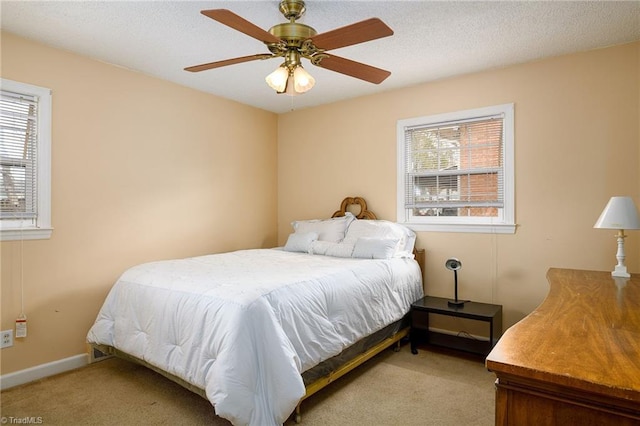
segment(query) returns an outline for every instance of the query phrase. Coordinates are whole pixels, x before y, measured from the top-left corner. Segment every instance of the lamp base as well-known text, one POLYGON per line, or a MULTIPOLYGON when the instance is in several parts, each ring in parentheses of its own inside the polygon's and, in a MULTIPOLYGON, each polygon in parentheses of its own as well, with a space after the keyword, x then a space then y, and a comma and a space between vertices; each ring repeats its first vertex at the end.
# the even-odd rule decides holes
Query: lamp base
POLYGON ((456 300, 449 300, 448 303, 449 306, 455 307, 459 307, 464 306, 465 302, 466 301, 456 300))
POLYGON ((622 265, 616 265, 614 270, 610 273, 613 277, 617 277, 630 278, 630 274, 627 271, 627 270, 626 266, 622 265))

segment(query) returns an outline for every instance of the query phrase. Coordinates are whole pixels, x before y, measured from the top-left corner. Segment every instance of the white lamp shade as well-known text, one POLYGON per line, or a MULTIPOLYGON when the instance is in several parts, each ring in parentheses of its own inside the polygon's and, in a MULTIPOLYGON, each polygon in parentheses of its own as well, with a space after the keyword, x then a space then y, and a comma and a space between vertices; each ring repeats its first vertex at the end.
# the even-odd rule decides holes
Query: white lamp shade
POLYGON ((294 88, 297 93, 303 93, 311 89, 315 84, 315 80, 301 65, 295 68, 293 75, 294 79, 294 88))
POLYGON ((631 230, 636 229, 640 229, 640 218, 636 207, 631 197, 621 196, 617 196, 611 198, 593 228, 616 229, 631 230))
POLYGON ((279 67, 265 78, 268 85, 279 93, 284 92, 287 84, 287 80, 289 76, 289 70, 285 67, 279 67))

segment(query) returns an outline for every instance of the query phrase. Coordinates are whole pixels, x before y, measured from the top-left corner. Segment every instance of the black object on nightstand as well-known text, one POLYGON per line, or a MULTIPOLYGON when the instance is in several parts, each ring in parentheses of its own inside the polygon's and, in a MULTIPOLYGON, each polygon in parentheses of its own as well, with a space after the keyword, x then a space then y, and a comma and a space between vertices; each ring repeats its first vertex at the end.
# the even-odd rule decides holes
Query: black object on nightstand
POLYGON ((468 301, 463 306, 453 306, 448 303, 449 299, 429 296, 425 296, 411 305, 411 331, 410 336, 412 353, 417 354, 417 344, 420 336, 425 335, 428 344, 446 347, 461 350, 486 356, 497 342, 502 334, 502 306, 468 301), (490 329, 489 341, 429 331, 429 314, 435 314, 481 321, 489 323, 490 329))

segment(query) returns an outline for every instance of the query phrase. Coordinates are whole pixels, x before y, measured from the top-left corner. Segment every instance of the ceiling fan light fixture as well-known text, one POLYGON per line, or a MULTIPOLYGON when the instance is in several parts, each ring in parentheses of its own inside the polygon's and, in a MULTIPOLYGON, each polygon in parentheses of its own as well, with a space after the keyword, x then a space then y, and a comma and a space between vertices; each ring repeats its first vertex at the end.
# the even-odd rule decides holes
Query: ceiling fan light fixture
POLYGON ((283 64, 265 78, 266 83, 279 94, 283 94, 284 93, 293 96, 304 93, 311 89, 315 84, 315 79, 300 65, 296 65, 292 73, 288 65, 283 64))
POLYGON ((277 92, 280 93, 284 92, 286 88, 289 75, 289 69, 285 66, 279 66, 276 70, 269 74, 265 79, 268 85, 277 92))

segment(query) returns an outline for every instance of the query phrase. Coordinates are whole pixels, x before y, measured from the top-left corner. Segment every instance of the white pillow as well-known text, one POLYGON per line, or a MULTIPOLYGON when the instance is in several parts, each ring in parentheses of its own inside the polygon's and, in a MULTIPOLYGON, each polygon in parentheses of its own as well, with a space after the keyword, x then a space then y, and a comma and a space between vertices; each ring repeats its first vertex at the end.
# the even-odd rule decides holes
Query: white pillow
POLYGON ((284 251, 299 252, 310 252, 311 244, 318 239, 318 234, 314 232, 310 232, 308 233, 294 233, 290 234, 284 247, 284 251))
POLYGON ((321 220, 312 220, 296 221, 292 222, 295 233, 304 233, 315 232, 318 236, 319 241, 341 242, 345 237, 345 233, 351 222, 355 220, 355 216, 347 211, 346 216, 321 220))
POLYGON ((416 236, 412 230, 404 226, 393 222, 382 220, 355 220, 350 224, 345 237, 344 242, 348 244, 355 244, 359 238, 389 239, 397 241, 396 249, 394 253, 394 257, 413 257, 413 252, 416 236))
POLYGON ((356 242, 353 252, 352 257, 356 258, 379 259, 388 259, 394 257, 399 240, 395 239, 360 238, 356 242))
POLYGON ((324 241, 316 241, 311 244, 310 253, 312 254, 347 258, 352 257, 354 246, 349 244, 324 241))

